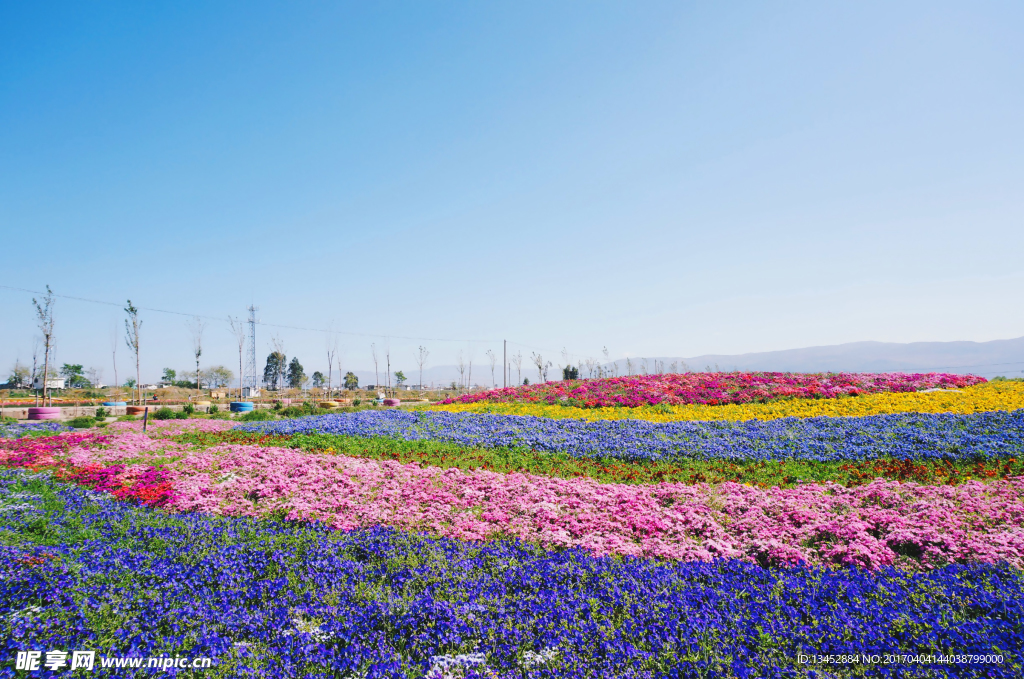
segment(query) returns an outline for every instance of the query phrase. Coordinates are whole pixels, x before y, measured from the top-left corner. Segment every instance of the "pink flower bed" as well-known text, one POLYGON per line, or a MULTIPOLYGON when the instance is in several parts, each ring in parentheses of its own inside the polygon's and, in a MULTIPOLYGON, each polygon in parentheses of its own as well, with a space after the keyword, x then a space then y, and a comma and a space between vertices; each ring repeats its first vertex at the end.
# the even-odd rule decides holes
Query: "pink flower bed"
POLYGON ((672 484, 642 485, 603 484, 587 478, 565 479, 528 475, 432 468, 267 447, 227 445, 201 450, 130 431, 110 437, 75 433, 44 439, 4 442, 0 450, 0 463, 10 466, 57 467, 80 482, 171 509, 231 515, 257 515, 278 511, 293 519, 317 519, 340 529, 383 525, 472 540, 506 535, 550 546, 583 547, 597 554, 621 554, 691 560, 735 557, 766 563, 854 564, 871 570, 890 565, 922 570, 952 562, 1008 562, 1024 568, 1024 478, 936 487, 879 480, 856 488, 812 484, 792 489, 759 489, 730 482, 717 486, 672 484))
POLYGON ((444 404, 485 402, 502 403, 556 403, 562 401, 581 407, 634 407, 664 403, 672 405, 693 404, 718 405, 768 401, 781 398, 833 398, 864 393, 893 392, 909 392, 932 388, 960 388, 986 382, 980 376, 938 373, 911 374, 897 373, 825 373, 733 372, 729 373, 701 373, 663 374, 552 382, 464 395, 443 401, 444 404))

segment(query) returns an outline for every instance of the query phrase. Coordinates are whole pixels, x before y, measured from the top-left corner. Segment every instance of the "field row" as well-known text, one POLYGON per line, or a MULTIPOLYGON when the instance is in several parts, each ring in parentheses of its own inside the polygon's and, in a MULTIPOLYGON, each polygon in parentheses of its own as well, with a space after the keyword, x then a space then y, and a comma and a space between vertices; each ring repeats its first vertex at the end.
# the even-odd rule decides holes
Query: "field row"
POLYGON ((9 635, 23 648, 91 648, 104 655, 213 657, 215 664, 202 677, 359 677, 596 678, 808 676, 801 653, 879 655, 878 664, 828 668, 828 676, 846 676, 851 669, 876 677, 1019 677, 1023 673, 1020 630, 1024 625, 1024 580, 1016 567, 951 565, 925 573, 809 568, 764 568, 736 559, 707 563, 595 558, 579 550, 548 551, 516 541, 464 542, 381 529, 340 532, 315 524, 170 513, 113 501, 91 491, 64 486, 45 475, 0 470, 0 495, 9 503, 0 514, 0 579, 0 609, 8 612, 9 635), (956 653, 960 663, 923 665, 891 655, 930 656, 956 653))
POLYGON ((998 381, 952 390, 866 394, 854 397, 820 399, 798 398, 781 399, 763 403, 670 405, 665 403, 632 407, 576 407, 568 401, 554 403, 486 402, 453 403, 433 406, 432 410, 451 412, 466 412, 532 416, 557 419, 572 418, 595 420, 639 419, 656 422, 693 421, 726 421, 767 420, 794 417, 856 417, 885 414, 914 413, 943 413, 964 414, 1024 408, 1024 381, 998 381))
MULTIPOLYGON (((933 486, 878 480, 857 487, 808 483, 786 488, 704 483, 609 484, 585 477, 573 478, 435 467, 269 446, 223 444, 210 447, 123 430, 109 435, 74 433, 4 442, 0 450, 0 464, 37 470, 52 470, 63 478, 124 497, 178 510, 252 516, 275 514, 293 519, 318 520, 343 530, 381 525, 470 540, 507 536, 550 547, 581 547, 595 554, 621 554, 691 560, 738 558, 770 565, 803 563, 831 565, 854 564, 871 570, 895 564, 908 569, 931 568, 949 563, 1003 562, 1024 566, 1024 477, 933 486)), ((183 431, 188 423, 183 422, 172 431, 183 431)))

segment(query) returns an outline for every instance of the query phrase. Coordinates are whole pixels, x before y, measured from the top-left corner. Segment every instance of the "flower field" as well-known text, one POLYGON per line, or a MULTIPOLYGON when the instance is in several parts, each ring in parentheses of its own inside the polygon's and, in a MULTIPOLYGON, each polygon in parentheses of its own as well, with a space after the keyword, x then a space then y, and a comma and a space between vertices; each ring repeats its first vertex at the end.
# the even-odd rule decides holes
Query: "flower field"
POLYGON ((657 422, 688 421, 727 421, 766 420, 793 417, 857 417, 871 415, 910 413, 942 413, 965 414, 1024 408, 1024 383, 1016 381, 986 383, 950 391, 881 393, 862 395, 855 398, 811 399, 786 399, 760 403, 713 405, 668 405, 662 402, 654 406, 579 408, 560 404, 532 403, 493 403, 485 401, 472 403, 453 403, 432 406, 431 410, 447 412, 468 412, 533 416, 558 419, 565 418, 596 420, 619 419, 640 419, 657 422))
POLYGON ((929 389, 961 388, 984 382, 983 378, 941 373, 910 374, 898 373, 823 373, 819 374, 760 372, 709 373, 697 373, 644 375, 587 380, 570 380, 494 390, 477 394, 466 394, 448 400, 443 403, 564 403, 576 407, 632 407, 661 404, 675 405, 684 404, 718 405, 767 402, 788 398, 804 398, 827 399, 864 394, 914 392, 929 389))
POLYGON ((477 677, 1016 677, 1024 673, 1024 396, 1019 382, 951 381, 953 376, 767 376, 735 378, 749 403, 586 407, 537 403, 470 403, 407 411, 393 409, 248 423, 201 419, 136 422, 116 422, 102 429, 27 433, 21 424, 5 428, 0 444, 0 608, 12 611, 0 628, 7 649, 85 646, 116 652, 171 653, 215 658, 204 676, 477 677), (888 654, 917 659, 815 667, 797 659, 803 654, 888 654), (782 414, 790 406, 860 404, 852 416, 782 414), (683 409, 748 409, 765 417, 672 418, 683 409), (559 416, 513 412, 525 408, 549 409, 559 416), (932 656, 964 655, 953 663, 932 656))

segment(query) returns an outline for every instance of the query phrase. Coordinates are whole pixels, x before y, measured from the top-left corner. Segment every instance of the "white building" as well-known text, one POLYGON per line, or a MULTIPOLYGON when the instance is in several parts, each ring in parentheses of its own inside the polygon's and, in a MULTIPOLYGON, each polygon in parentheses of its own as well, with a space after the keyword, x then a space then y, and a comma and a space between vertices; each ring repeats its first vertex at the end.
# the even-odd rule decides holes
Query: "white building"
MULTIPOLYGON (((46 388, 49 389, 65 389, 65 378, 61 377, 52 377, 47 381, 46 388)), ((34 381, 32 387, 33 389, 38 390, 44 389, 41 376, 37 376, 34 381)))

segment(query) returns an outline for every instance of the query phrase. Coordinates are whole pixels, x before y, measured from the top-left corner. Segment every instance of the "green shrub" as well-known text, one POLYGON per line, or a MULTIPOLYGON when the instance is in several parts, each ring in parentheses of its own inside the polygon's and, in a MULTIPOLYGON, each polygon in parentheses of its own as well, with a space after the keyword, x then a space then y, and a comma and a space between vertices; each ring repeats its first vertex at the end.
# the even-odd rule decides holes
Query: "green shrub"
POLYGON ((152 418, 156 420, 165 420, 172 419, 176 416, 174 412, 170 407, 165 406, 158 409, 153 413, 152 418))
POLYGON ((283 407, 281 403, 276 401, 273 405, 272 409, 275 411, 281 411, 283 407))
POLYGON ((256 409, 243 414, 238 419, 242 421, 264 421, 276 419, 275 415, 267 410, 256 409))
POLYGON ((361 404, 362 400, 358 398, 353 400, 353 405, 357 406, 361 404))
POLYGON ((94 417, 86 416, 80 416, 72 419, 67 422, 68 425, 75 428, 88 428, 95 425, 96 421, 94 417))
POLYGON ((136 421, 139 419, 133 415, 126 415, 117 417, 117 421, 124 422, 136 421))
POLYGON ((96 420, 102 420, 108 417, 108 412, 106 408, 102 407, 98 407, 95 412, 94 416, 96 420))
POLYGON ((208 412, 210 415, 214 415, 218 413, 219 411, 217 404, 213 404, 209 407, 208 412))
POLYGON ((178 419, 183 420, 189 418, 189 414, 183 410, 182 411, 178 411, 174 413, 174 419, 178 419))
POLYGON ((195 412, 195 405, 189 402, 184 405, 181 412, 185 413, 186 417, 193 415, 195 412))

